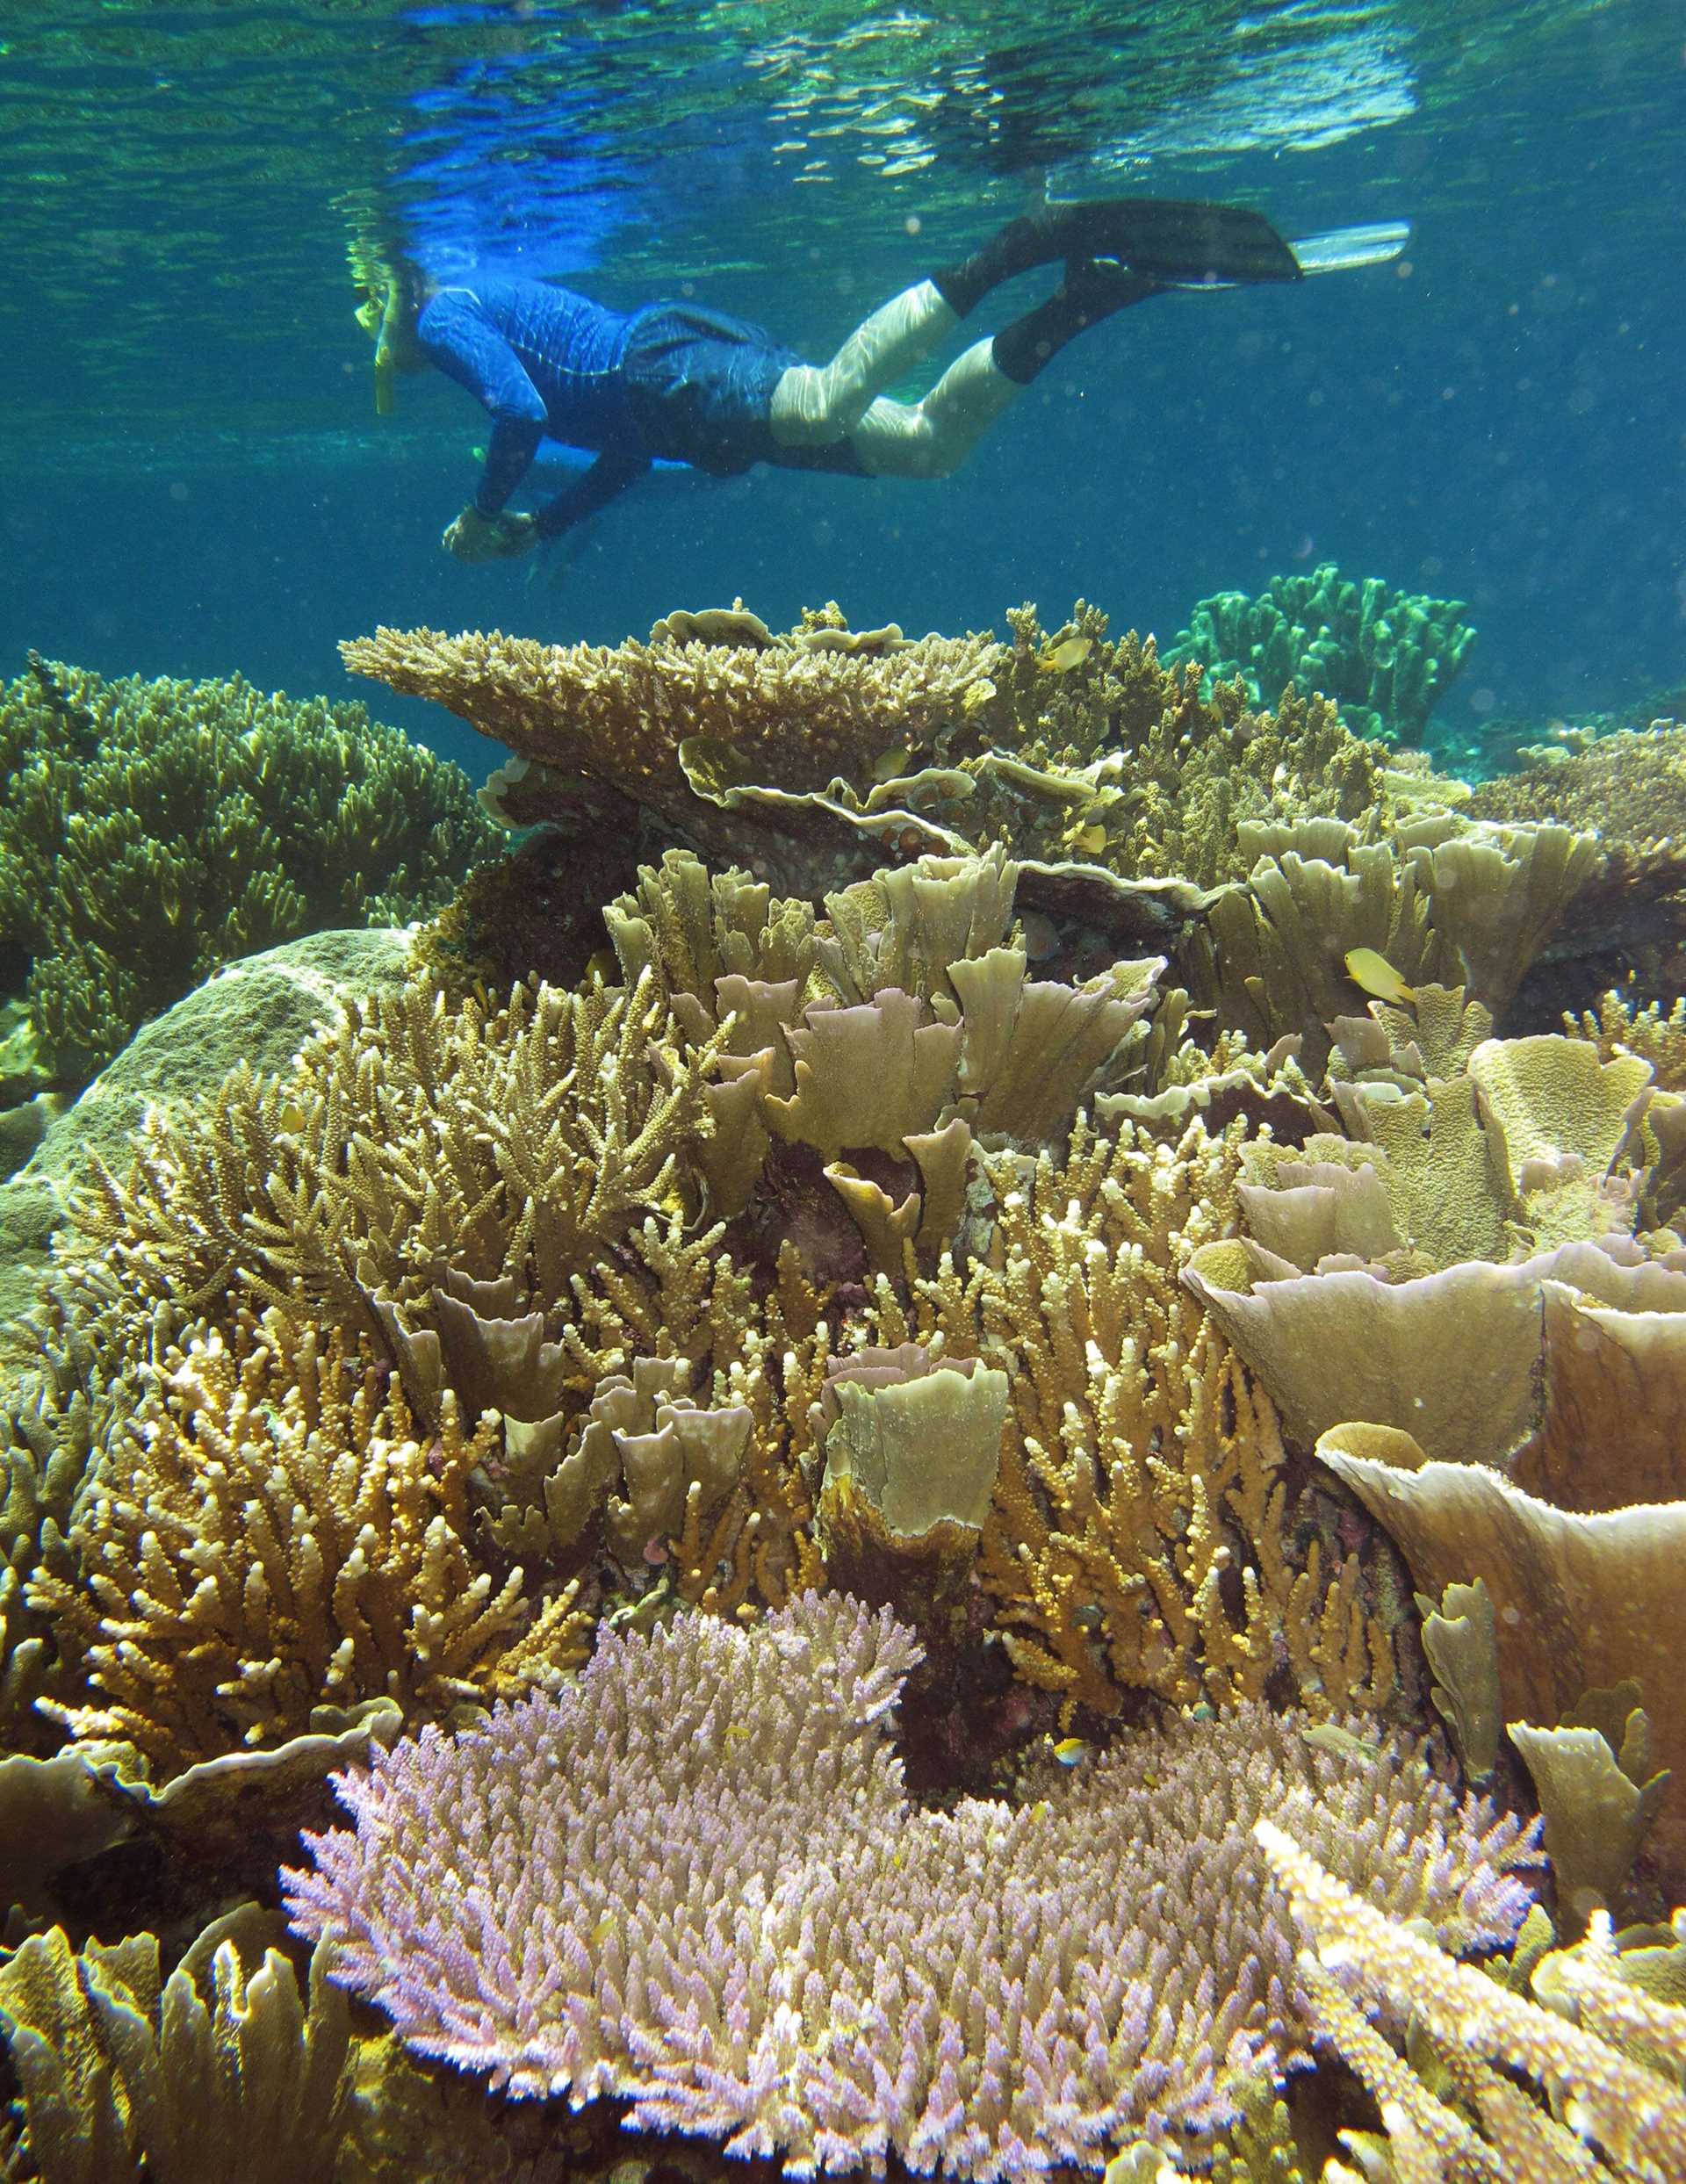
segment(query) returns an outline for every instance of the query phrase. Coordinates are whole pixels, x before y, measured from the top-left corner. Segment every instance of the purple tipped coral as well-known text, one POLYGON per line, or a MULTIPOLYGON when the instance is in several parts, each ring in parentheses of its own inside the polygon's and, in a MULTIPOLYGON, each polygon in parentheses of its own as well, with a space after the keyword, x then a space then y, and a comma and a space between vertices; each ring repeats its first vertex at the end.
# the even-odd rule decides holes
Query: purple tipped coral
POLYGON ((316 1865, 285 1876, 297 1929, 338 1944, 334 1977, 385 2007, 408 2043, 527 2095, 629 2095, 631 2125, 726 2139, 731 2153, 782 2155, 790 2173, 883 2168, 892 2152, 916 2170, 997 2180, 1071 2163, 1099 2169, 1119 2141, 1206 2129, 1228 2114, 1228 2088, 1257 2055, 1304 2056, 1311 2036, 1294 2000, 1291 1924, 1250 1832, 1270 1815, 1380 1908, 1427 1920, 1454 1950, 1509 1940, 1528 1900, 1512 1876, 1519 1828, 1433 1777, 1409 1738, 1337 1733, 1308 1744, 1303 1722, 1256 1707, 1135 1737, 1022 1806, 972 1799, 943 1813, 910 1806, 887 1725, 919 1652, 907 1629, 844 1597, 810 1595, 750 1629, 695 1615, 647 1637, 602 1635, 591 1665, 562 1695, 537 1697, 451 1737, 431 1728, 336 1781, 355 1827, 306 1838, 316 1865))

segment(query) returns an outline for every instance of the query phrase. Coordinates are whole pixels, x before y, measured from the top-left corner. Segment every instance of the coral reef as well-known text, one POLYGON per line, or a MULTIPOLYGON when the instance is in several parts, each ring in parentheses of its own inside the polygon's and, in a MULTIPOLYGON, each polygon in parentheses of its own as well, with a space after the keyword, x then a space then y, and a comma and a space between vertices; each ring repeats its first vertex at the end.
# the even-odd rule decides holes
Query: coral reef
MULTIPOLYGON (((1646 729, 1600 738, 1583 751, 1484 782, 1473 793, 1467 808, 1476 818, 1504 825, 1554 823, 1598 830, 1603 853, 1599 869, 1579 903, 1574 929, 1564 936, 1564 955, 1573 962, 1579 984, 1618 985, 1641 1003, 1659 1001, 1666 1013, 1686 983, 1686 931, 1680 907, 1686 882, 1686 728, 1667 719, 1646 729)), ((1559 971, 1552 998, 1559 1008, 1571 1004, 1559 971)))
MULTIPOLYGON (((773 2179, 818 2166, 1154 2178, 1530 2174, 1569 2143, 1515 2051, 1407 2028, 1394 1970, 1370 1984, 1302 1950, 1253 1826, 1273 1825, 1450 1974, 1448 2010, 1499 1992, 1656 2072, 1665 2041, 1627 2031, 1678 1972, 1684 1942, 1607 1929, 1686 1894, 1676 1536, 1686 1500, 1686 1078, 1672 997, 1593 1002, 1582 921, 1609 869, 1599 840, 1553 820, 1469 818, 1456 786, 1382 754, 1297 693, 1265 714, 1080 607, 1057 631, 1014 612, 1009 643, 848 631, 831 608, 778 638, 740 609, 674 617, 612 652, 383 638, 368 657, 547 744, 494 793, 596 832, 544 833, 472 882, 394 970, 405 934, 376 933, 267 1003, 262 958, 197 995, 197 1070, 148 1076, 162 1022, 58 1123, 0 1209, 53 1255, 5 1344, 0 1416, 0 1856, 15 2101, 0 2165, 170 2174, 178 2027, 200 2022, 223 2075, 198 2106, 236 2149, 265 2097, 227 2059, 274 2032, 282 2099, 313 2114, 288 2171, 351 2184, 424 2178, 773 2179), (316 1848, 287 1884, 328 1980, 371 1999, 311 2062, 302 1959, 263 1961, 299 1832, 316 1848), (1563 1946, 1545 1963, 1538 1906, 1509 1959, 1460 1965, 1514 1937, 1540 1829, 1563 1946), (249 1897, 218 1973, 194 1934, 249 1897), (1569 1035, 1538 1035, 1546 956, 1569 1035)), ((1646 2173, 1602 2136, 1587 2159, 1646 2173)))
POLYGON ((1224 592, 1198 602, 1190 623, 1165 652, 1168 666, 1195 660, 1215 682, 1241 679, 1255 704, 1274 706, 1292 685, 1305 696, 1319 693, 1338 704, 1344 719, 1360 734, 1390 743, 1422 744, 1431 713, 1475 640, 1462 603, 1396 592, 1380 579, 1345 580, 1334 564, 1321 564, 1307 576, 1274 576, 1258 595, 1224 592))
POLYGON ((1352 1740, 1338 1761, 1308 1745, 1293 1721, 1245 1709, 1207 1732, 1185 1724, 1046 1787, 1034 1805, 968 1801, 948 1814, 911 1810, 885 1727, 918 1651, 906 1628, 837 1594, 805 1597, 749 1632, 697 1617, 651 1637, 605 1638, 577 1686, 496 1712, 482 1728, 401 1745, 337 1784, 355 1827, 306 1839, 315 1863, 285 1877, 296 1927, 335 1945, 334 1976, 379 2002, 416 2050, 483 2071, 519 2094, 630 2095, 632 2123, 726 2140, 728 2152, 835 2169, 877 2168, 890 2151, 915 2167, 990 2180, 1095 2159, 1109 2137, 1198 2132, 1230 2111, 1228 2087, 1268 2053, 1283 2061, 1305 2050, 1280 1917, 1264 1906, 1249 1827, 1264 1813, 1288 1815, 1379 1907, 1421 1919, 1455 1946, 1509 1940, 1527 1899, 1508 1870, 1523 1847, 1515 1827, 1435 1781, 1407 1739, 1352 1740), (545 1965, 544 1983, 512 1987, 496 1966, 545 1965))
POLYGON ((37 1571, 29 1604, 51 1621, 71 1673, 90 1688, 90 1705, 47 1704, 79 1737, 126 1740, 159 1775, 237 1747, 274 1743, 313 1726, 317 1709, 385 1697, 425 1711, 474 1693, 473 1677, 519 1611, 520 1573, 496 1589, 466 1554, 466 1476, 485 1449, 457 1431, 453 1397, 429 1447, 416 1441, 402 1397, 338 1336, 321 1342, 272 1314, 225 1340, 215 1332, 160 1360, 161 1390, 108 1445, 80 1489, 68 1537, 75 1574, 37 1571))
POLYGON ((0 990, 26 990, 39 1067, 57 1082, 78 1086, 121 1049, 137 1027, 226 962, 324 926, 403 922, 441 904, 466 864, 496 842, 459 772, 355 706, 264 696, 242 681, 115 681, 32 658, 27 672, 0 691, 0 756, 9 789, 0 824, 0 990))
POLYGON ((61 1928, 26 1939, 0 1966, 0 2014, 21 2093, 26 2158, 47 2184, 136 2184, 144 2177, 208 2184, 235 2175, 254 2184, 333 2184, 350 2092, 348 2005, 327 1978, 324 1954, 313 1957, 306 1996, 265 1914, 249 1903, 205 1928, 165 1979, 155 1935, 75 1950, 61 1928))

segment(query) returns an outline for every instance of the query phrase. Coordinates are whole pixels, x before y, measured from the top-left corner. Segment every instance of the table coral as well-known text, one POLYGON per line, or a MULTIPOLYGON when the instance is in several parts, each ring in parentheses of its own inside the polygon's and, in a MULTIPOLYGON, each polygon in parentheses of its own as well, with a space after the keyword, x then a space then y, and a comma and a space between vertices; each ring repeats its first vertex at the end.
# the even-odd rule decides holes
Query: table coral
POLYGON ((140 1023, 196 986, 220 964, 325 926, 403 922, 441 904, 468 863, 496 845, 460 771, 355 706, 263 696, 242 681, 116 681, 39 660, 0 692, 0 743, 9 789, 0 824, 0 985, 26 985, 38 1053, 60 1080, 82 1084, 119 1049, 140 1023))
POLYGON ((1145 938, 1172 925, 1198 904, 1200 885, 1241 873, 1234 846, 1238 822, 1324 812, 1355 820, 1387 802, 1380 762, 1325 704, 1288 696, 1273 714, 1250 713, 1237 697, 1200 698, 1198 670, 1163 668, 1150 639, 1106 640, 1106 617, 1080 602, 1073 629, 1086 647, 1069 672, 1048 672, 1048 646, 1030 608, 1011 613, 1012 647, 981 634, 885 646, 813 648, 826 631, 803 627, 781 638, 735 622, 657 625, 647 645, 546 647, 515 638, 384 630, 342 647, 348 666, 407 692, 434 698, 519 753, 487 786, 488 804, 509 823, 635 824, 643 810, 705 854, 750 856, 760 877, 811 898, 897 855, 960 854, 998 840, 1033 867, 1026 883, 1059 901, 1077 887, 1097 916, 1145 938))
POLYGON ((295 1926, 335 1944, 335 1975, 386 2009, 407 2042, 526 2095, 630 2096, 631 2123, 723 2140, 734 2155, 782 2155, 789 2168, 883 2171, 885 2156, 983 2180, 1104 2165, 1113 2140, 1207 2129, 1231 2111, 1230 2089, 1264 2053, 1284 2062, 1306 2051, 1281 1915, 1262 1884, 1249 1830, 1258 1816, 1288 1814, 1321 1854, 1385 1909, 1422 1919, 1458 1949, 1507 1941, 1527 1900, 1509 1868, 1524 1842, 1478 1799, 1459 1805, 1403 1736, 1359 1740, 1338 1761, 1258 1708, 1139 1740, 1019 1806, 967 1799, 949 1813, 910 1808, 887 1728, 917 1649, 907 1630, 840 1596, 808 1596, 750 1631, 695 1617, 647 1639, 606 1634, 576 1687, 498 1712, 479 1730, 402 1745, 339 1783, 353 1827, 306 1838, 314 1863, 285 1876, 295 1926))

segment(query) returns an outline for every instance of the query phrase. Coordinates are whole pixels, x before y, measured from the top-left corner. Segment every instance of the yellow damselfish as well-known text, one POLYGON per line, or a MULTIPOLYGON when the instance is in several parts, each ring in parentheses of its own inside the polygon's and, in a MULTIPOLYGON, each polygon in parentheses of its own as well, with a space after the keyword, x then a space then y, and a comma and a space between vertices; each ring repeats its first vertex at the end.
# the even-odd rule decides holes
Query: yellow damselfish
POLYGON ((1378 951, 1365 947, 1347 950, 1344 961, 1349 977, 1365 992, 1376 998, 1394 1003, 1414 1003, 1416 992, 1378 951))
POLYGON ((1043 673, 1063 674, 1070 672, 1081 665, 1092 652, 1094 640, 1084 635, 1073 635, 1061 640, 1046 645, 1037 657, 1037 667, 1043 673))

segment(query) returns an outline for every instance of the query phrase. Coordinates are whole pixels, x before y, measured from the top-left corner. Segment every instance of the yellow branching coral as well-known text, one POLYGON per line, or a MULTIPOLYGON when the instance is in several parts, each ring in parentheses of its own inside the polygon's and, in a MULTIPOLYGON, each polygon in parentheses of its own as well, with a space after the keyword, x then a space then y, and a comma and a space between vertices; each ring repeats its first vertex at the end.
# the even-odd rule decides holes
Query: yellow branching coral
POLYGON ((351 2094, 348 2002, 328 1979, 328 1952, 315 1953, 305 1996, 288 1957, 270 1943, 272 1921, 249 1903, 206 1927, 168 1979, 162 1976, 157 1935, 148 1933, 109 1945, 90 1942, 77 1954, 61 1928, 26 1939, 0 1968, 0 2014, 19 2086, 32 2171, 56 2184, 136 2184, 145 2176, 186 2184, 333 2184, 351 2094))
POLYGON ((1583 1037, 1597 1044, 1601 1060, 1608 1061, 1623 1055, 1635 1055, 1650 1063, 1660 1087, 1668 1092, 1686 1092, 1686 997, 1678 997, 1666 1013, 1658 1002, 1639 1008, 1612 989, 1601 997, 1596 1012, 1585 1011, 1578 1020, 1572 1015, 1565 1017, 1564 1029, 1571 1035, 1583 1037))
POLYGON ((1090 785, 1090 799, 1077 817, 1086 839, 1072 845, 1110 869, 1133 877, 1176 875, 1207 887, 1244 875, 1251 861, 1241 845, 1243 824, 1321 817, 1353 822, 1380 818, 1388 808, 1382 751, 1346 729, 1332 703, 1287 693, 1272 713, 1252 706, 1239 684, 1221 685, 1203 698, 1199 665, 1163 666, 1154 641, 1131 633, 1108 643, 1106 615, 1079 601, 1070 622, 1046 638, 1030 606, 1007 612, 1014 647, 996 672, 1012 724, 997 738, 1019 762, 1090 785))
POLYGON ((240 1746, 271 1745, 309 1728, 314 1708, 386 1696, 426 1711, 474 1694, 522 1614, 519 1570, 499 1587, 473 1564, 466 1546, 468 1471, 488 1452, 489 1436, 464 1437, 447 1402, 437 1438, 427 1447, 415 1439, 402 1397, 340 1334, 296 1330, 273 1312, 227 1339, 213 1331, 162 1360, 161 1392, 144 1406, 128 1437, 114 1440, 81 1498, 70 1536, 76 1577, 39 1572, 30 1595, 86 1678, 90 1703, 47 1708, 79 1735, 129 1741, 160 1776, 240 1746))
POLYGON ((1105 1714, 1116 1711, 1126 1690, 1141 1688, 1178 1703, 1257 1697, 1284 1660, 1312 1705, 1381 1705, 1393 1687, 1393 1657, 1383 1626, 1366 1616, 1352 1569, 1327 1582, 1317 1558, 1297 1569, 1287 1556, 1283 1452, 1271 1405, 1202 1316, 1178 1279, 1189 1253, 1234 1219, 1243 1125, 1212 1136, 1195 1121, 1172 1148, 1125 1127, 1115 1139, 1099 1138, 1080 1121, 1063 1165, 1045 1156, 1026 1172, 1006 1157, 988 1164, 997 1198, 993 1246, 962 1276, 947 1259, 937 1277, 915 1280, 908 1307, 881 1280, 874 1297, 874 1340, 939 1342, 950 1355, 981 1358, 1009 1372, 1014 1431, 1008 1434, 978 1567, 1020 1674, 1105 1714))
POLYGON ((422 985, 345 1012, 336 1027, 306 1048, 291 1080, 265 1082, 238 1071, 197 1116, 156 1119, 126 1179, 99 1168, 77 1199, 68 1280, 136 1304, 162 1296, 194 1313, 235 1284, 284 1308, 359 1313, 370 1290, 419 1308, 450 1270, 481 1281, 511 1278, 522 1297, 551 1308, 608 1246, 648 1213, 687 1208, 680 1152, 708 1128, 702 1092, 716 1053, 712 1042, 681 1053, 650 977, 631 993, 589 983, 576 993, 517 986, 501 1009, 469 1000, 454 1012, 422 985))
POLYGON ((1534 1970, 1534 1989, 1567 2002, 1567 2009, 1531 2001, 1355 1895, 1273 1822, 1259 1821, 1253 1829, 1310 1945, 1299 1962, 1316 2023, 1377 2098, 1401 2173, 1435 2184, 1572 2184, 1587 2178, 1622 2179, 1624 2184, 1669 2184, 1686 2173, 1686 2101, 1676 2074, 1686 2063, 1686 2013, 1621 1981, 1605 1932, 1585 1957, 1548 1957, 1534 1970), (1365 2012, 1402 2029, 1407 2017, 1429 2041, 1449 2100, 1432 2087, 1365 2012), (1507 2072, 1532 2081, 1552 2105, 1527 2097, 1507 2072))

